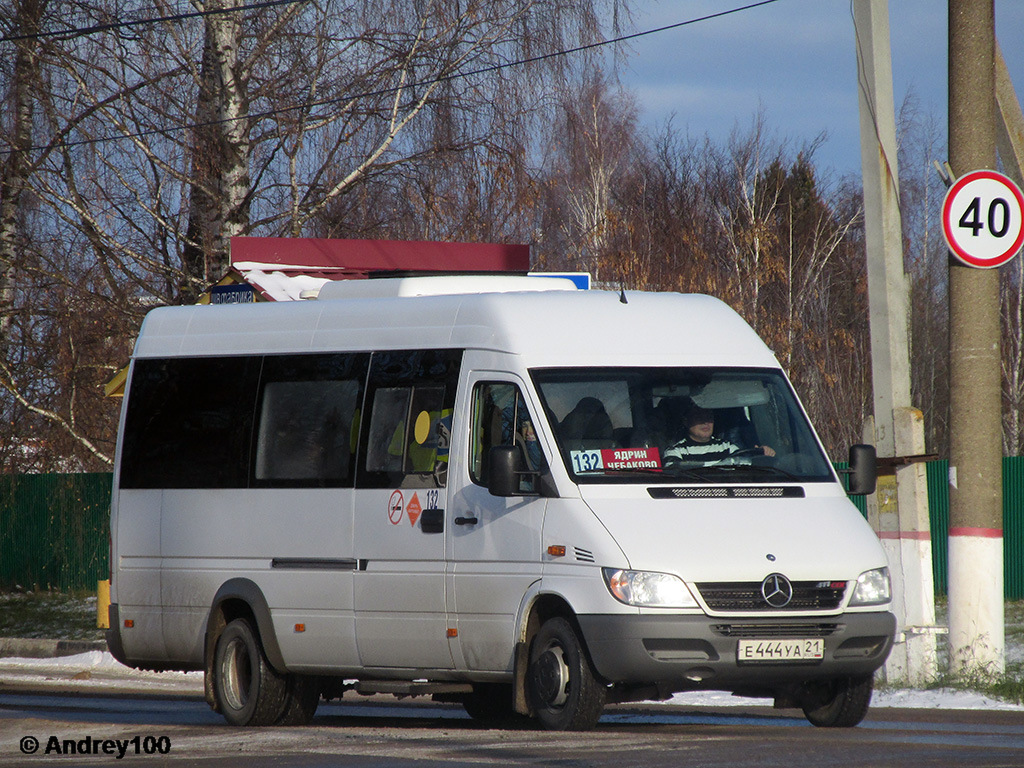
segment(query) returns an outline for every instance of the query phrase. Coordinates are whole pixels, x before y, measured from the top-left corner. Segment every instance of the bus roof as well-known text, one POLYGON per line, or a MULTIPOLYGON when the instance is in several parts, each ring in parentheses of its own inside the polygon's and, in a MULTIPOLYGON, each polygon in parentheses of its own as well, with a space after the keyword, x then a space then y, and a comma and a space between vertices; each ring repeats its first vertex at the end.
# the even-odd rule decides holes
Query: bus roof
MULTIPOLYGON (((237 305, 170 307, 153 310, 146 318, 135 349, 135 357, 200 356, 432 348, 480 349, 522 355, 527 366, 707 365, 778 366, 773 354, 739 315, 718 299, 698 294, 557 290, 465 293, 387 297, 387 286, 378 286, 371 297, 237 305)), ((345 292, 332 289, 327 295, 339 296, 345 292)))

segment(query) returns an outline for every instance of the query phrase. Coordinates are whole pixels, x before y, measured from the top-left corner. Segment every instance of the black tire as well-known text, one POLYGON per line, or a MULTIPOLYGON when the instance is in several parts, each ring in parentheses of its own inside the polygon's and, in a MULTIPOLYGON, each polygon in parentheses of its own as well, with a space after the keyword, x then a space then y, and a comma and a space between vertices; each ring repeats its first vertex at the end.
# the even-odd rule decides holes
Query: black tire
POLYGON ((511 684, 487 683, 478 683, 473 685, 473 692, 465 696, 462 701, 463 706, 472 719, 484 727, 493 728, 521 728, 529 725, 530 719, 516 712, 513 705, 513 692, 511 684))
POLYGON ((316 713, 321 696, 320 679, 314 676, 291 674, 287 676, 283 711, 274 725, 285 726, 299 726, 308 724, 316 713))
POLYGON ((873 676, 844 678, 815 685, 807 690, 807 696, 802 707, 805 716, 814 726, 840 728, 853 727, 859 724, 867 714, 873 693, 873 676))
POLYGON ((606 688, 596 677, 577 633, 572 624, 564 618, 556 617, 544 622, 531 645, 526 680, 528 701, 541 726, 549 730, 580 731, 593 729, 600 717, 606 701, 606 688))
POLYGON ((285 707, 286 679, 272 668, 267 660, 257 633, 247 619, 235 619, 224 628, 217 641, 213 669, 215 694, 219 710, 232 726, 263 726, 276 724, 285 707))

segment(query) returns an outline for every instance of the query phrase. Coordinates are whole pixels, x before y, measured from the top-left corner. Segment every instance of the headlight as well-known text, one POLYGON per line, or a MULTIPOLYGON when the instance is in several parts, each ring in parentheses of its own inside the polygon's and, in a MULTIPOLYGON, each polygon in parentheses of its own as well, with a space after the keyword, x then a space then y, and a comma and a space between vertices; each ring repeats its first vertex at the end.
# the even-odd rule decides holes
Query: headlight
POLYGON ((670 574, 605 568, 602 571, 608 589, 616 599, 628 605, 643 607, 676 608, 695 608, 699 607, 686 585, 679 577, 670 574))
POLYGON ((889 572, 888 568, 879 568, 861 574, 857 580, 853 595, 850 602, 850 606, 878 605, 890 602, 891 598, 891 592, 889 572))

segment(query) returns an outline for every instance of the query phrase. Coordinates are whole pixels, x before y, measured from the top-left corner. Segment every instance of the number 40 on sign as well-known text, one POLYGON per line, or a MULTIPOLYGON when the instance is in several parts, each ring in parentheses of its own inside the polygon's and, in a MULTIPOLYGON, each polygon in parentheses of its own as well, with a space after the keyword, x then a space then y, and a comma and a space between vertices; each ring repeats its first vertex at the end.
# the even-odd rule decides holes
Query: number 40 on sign
POLYGON ((943 203, 943 232, 949 249, 959 261, 971 267, 990 268, 1001 266, 1013 258, 1024 243, 1024 196, 1014 182, 1002 174, 987 170, 969 172, 958 179, 948 190, 943 203))

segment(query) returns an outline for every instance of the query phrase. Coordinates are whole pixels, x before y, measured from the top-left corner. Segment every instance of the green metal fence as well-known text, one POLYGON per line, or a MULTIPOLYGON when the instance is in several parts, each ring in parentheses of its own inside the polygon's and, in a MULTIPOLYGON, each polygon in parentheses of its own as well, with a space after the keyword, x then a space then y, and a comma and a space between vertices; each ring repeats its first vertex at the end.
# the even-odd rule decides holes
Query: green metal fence
POLYGON ((947 594, 948 554, 947 540, 948 536, 949 504, 948 460, 939 460, 927 463, 926 468, 930 524, 932 545, 932 564, 934 588, 936 594, 947 594))
MULTIPOLYGON (((1007 598, 1018 599, 1024 598, 1024 457, 1003 457, 1003 531, 1004 553, 1004 591, 1007 598)), ((948 557, 947 544, 949 525, 949 488, 947 459, 927 463, 928 493, 932 543, 933 573, 936 594, 945 594, 948 582, 948 557)))
MULTIPOLYGON (((1004 558, 1004 591, 1007 598, 1016 599, 1024 598, 1024 457, 1003 457, 1004 558)), ((946 594, 948 583, 948 559, 949 499, 948 460, 936 460, 926 464, 930 528, 932 547, 932 565, 935 594, 946 594)), ((865 497, 851 497, 854 504, 867 517, 865 497)), ((845 469, 846 463, 836 463, 837 469, 845 469)))
POLYGON ((1004 553, 1004 565, 1005 595, 1017 599, 1024 597, 1024 457, 1006 457, 1003 462, 1004 553))
POLYGON ((0 475, 0 589, 54 589, 58 590, 95 589, 97 580, 108 577, 109 517, 112 476, 108 473, 77 474, 0 475))
MULTIPOLYGON (((94 589, 96 581, 108 575, 109 510, 112 475, 107 473, 0 476, 0 590, 13 588, 94 589)), ((1024 457, 1006 457, 1003 466, 1004 536, 1004 572, 1006 597, 1014 599, 1024 598, 1024 457)), ((948 460, 928 462, 927 473, 935 592, 946 593, 948 568, 947 545, 949 510, 948 460)), ((854 498, 858 508, 865 512, 864 499, 854 498)))

